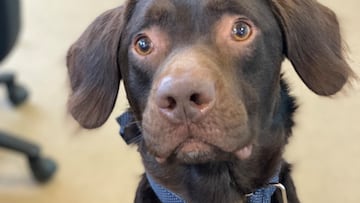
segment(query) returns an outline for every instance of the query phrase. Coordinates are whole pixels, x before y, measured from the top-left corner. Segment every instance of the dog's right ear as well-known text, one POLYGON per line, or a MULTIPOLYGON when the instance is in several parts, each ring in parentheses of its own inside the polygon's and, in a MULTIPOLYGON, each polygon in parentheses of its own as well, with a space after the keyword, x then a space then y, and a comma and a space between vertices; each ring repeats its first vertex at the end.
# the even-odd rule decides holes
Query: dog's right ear
POLYGON ((118 49, 121 33, 123 29, 125 19, 123 18, 125 8, 122 6, 108 11, 99 16, 86 30, 76 42, 71 47, 68 52, 67 59, 68 74, 69 74, 72 92, 69 99, 68 104, 69 111, 82 127, 87 128, 95 128, 101 126, 108 118, 111 113, 117 97, 121 76, 117 61, 118 53, 118 49))

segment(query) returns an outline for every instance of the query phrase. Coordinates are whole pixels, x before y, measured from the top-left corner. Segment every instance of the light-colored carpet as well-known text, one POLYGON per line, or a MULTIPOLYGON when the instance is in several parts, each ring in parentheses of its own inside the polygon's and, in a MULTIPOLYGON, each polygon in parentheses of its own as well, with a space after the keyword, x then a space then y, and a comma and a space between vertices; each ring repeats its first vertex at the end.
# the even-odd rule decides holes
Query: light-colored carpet
MULTIPOLYGON (((31 92, 31 99, 24 105, 15 110, 6 100, 4 88, 0 88, 0 129, 4 129, 41 144, 44 153, 57 161, 59 169, 54 179, 46 185, 37 185, 32 179, 28 170, 26 160, 22 156, 0 149, 0 203, 7 203, 128 203, 132 202, 135 190, 142 168, 136 149, 126 146, 118 135, 118 127, 114 119, 126 108, 125 94, 121 92, 116 108, 107 123, 98 130, 90 131, 79 130, 76 125, 66 112, 66 100, 69 93, 64 57, 69 46, 98 14, 107 9, 117 6, 121 1, 115 0, 102 1, 98 0, 63 0, 59 1, 39 0, 23 1, 23 30, 16 48, 6 62, 1 64, 0 72, 15 71, 20 82, 26 85, 31 92)), ((360 202, 360 121, 360 87, 356 84, 352 90, 331 99, 318 97, 312 93, 302 84, 287 63, 288 77, 294 94, 299 98, 298 102, 301 106, 295 119, 297 123, 292 140, 287 149, 288 160, 294 163, 294 176, 300 197, 304 202, 315 203, 327 203, 331 202, 352 203, 360 202)), ((336 11, 342 24, 344 38, 348 45, 350 62, 356 72, 360 75, 360 0, 323 0, 324 3, 336 11)))

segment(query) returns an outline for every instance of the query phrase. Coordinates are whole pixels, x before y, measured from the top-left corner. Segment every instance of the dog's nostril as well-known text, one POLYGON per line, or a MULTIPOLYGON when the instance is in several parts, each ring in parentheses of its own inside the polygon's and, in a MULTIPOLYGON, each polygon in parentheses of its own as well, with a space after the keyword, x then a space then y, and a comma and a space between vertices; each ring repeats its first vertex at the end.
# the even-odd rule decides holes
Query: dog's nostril
POLYGON ((167 97, 167 99, 168 105, 167 103, 167 108, 171 110, 175 109, 177 104, 176 100, 172 97, 168 96, 170 97, 167 97))
POLYGON ((204 105, 202 104, 207 103, 203 100, 205 99, 198 93, 195 93, 190 96, 190 101, 194 103, 199 106, 204 105))
POLYGON ((212 92, 210 87, 209 90, 207 90, 201 93, 193 93, 190 97, 190 102, 195 105, 195 108, 201 109, 200 110, 205 108, 209 106, 214 100, 213 91, 212 92))
POLYGON ((199 105, 199 94, 195 93, 190 96, 190 101, 198 105, 199 105))
POLYGON ((167 96, 163 95, 165 96, 160 96, 158 97, 156 102, 157 102, 158 107, 162 108, 160 109, 174 110, 177 106, 177 102, 175 98, 171 96, 167 96))

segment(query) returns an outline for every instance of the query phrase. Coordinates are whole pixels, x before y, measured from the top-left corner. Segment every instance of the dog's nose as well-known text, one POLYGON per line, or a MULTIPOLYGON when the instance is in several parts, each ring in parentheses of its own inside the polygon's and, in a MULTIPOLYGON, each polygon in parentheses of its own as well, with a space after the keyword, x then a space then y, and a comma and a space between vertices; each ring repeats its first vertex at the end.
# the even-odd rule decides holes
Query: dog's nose
POLYGON ((156 103, 160 111, 169 119, 174 122, 181 122, 190 121, 195 122, 207 115, 209 111, 213 108, 215 101, 216 96, 215 87, 215 83, 209 79, 203 78, 198 74, 184 74, 180 76, 178 75, 171 75, 163 77, 158 83, 158 87, 156 91, 156 103))

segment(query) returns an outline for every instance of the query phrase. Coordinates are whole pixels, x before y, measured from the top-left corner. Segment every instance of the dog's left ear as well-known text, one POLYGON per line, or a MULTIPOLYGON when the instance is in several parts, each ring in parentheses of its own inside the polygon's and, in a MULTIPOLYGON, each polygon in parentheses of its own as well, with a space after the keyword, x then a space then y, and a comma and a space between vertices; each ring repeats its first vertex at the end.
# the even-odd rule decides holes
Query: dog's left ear
POLYGON ((278 19, 285 38, 285 54, 292 64, 298 74, 306 85, 310 89, 318 95, 329 96, 334 94, 341 90, 342 88, 354 74, 344 58, 342 41, 340 33, 339 24, 336 15, 329 9, 314 0, 270 0, 274 13, 278 19))
POLYGON ((95 128, 101 126, 107 119, 111 113, 117 97, 121 76, 117 61, 120 37, 124 24, 124 20, 123 16, 124 10, 123 6, 108 11, 99 16, 87 29, 75 43, 71 47, 68 52, 67 59, 68 74, 69 74, 72 92, 69 98, 68 105, 69 110, 72 115, 79 123, 82 127, 89 128, 95 128))

